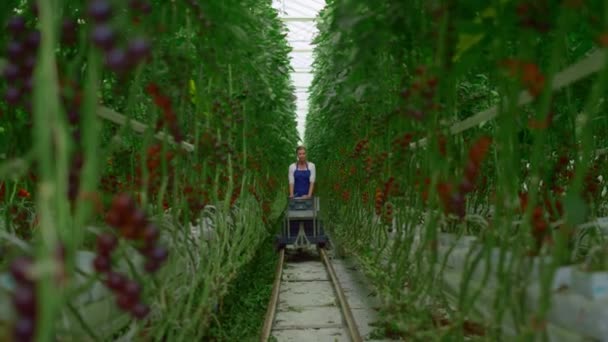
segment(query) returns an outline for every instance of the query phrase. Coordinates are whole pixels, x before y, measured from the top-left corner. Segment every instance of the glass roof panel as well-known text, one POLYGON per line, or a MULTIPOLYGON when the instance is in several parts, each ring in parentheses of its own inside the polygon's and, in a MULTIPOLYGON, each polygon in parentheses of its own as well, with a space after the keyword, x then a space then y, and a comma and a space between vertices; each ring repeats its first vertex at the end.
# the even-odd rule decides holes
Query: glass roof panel
POLYGON ((305 121, 308 110, 308 89, 312 80, 311 66, 313 61, 312 47, 311 42, 317 33, 316 24, 314 21, 319 12, 325 5, 325 0, 273 0, 273 7, 279 11, 279 16, 283 19, 288 30, 287 35, 287 39, 293 50, 290 54, 291 62, 294 72, 290 75, 296 89, 296 94, 298 130, 301 138, 303 140, 305 121))
POLYGON ((306 22, 294 21, 292 22, 286 22, 286 25, 289 31, 287 35, 288 42, 309 42, 313 39, 317 32, 316 25, 314 22, 306 22))
POLYGON ((302 69, 306 69, 308 72, 311 67, 313 55, 312 57, 312 52, 293 52, 289 54, 291 58, 292 66, 296 72, 300 72, 302 69))
POLYGON ((273 6, 278 9, 281 16, 284 17, 288 16, 291 17, 316 17, 317 13, 325 6, 325 0, 273 0, 273 6))

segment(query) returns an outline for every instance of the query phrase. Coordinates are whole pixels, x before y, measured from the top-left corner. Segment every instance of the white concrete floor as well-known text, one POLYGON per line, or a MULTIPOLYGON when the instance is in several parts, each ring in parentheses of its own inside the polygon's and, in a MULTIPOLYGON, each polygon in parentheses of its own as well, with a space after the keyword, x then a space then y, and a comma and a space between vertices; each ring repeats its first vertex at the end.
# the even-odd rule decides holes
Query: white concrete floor
MULTIPOLYGON (((325 268, 316 252, 309 252, 304 256, 288 249, 286 256, 286 263, 284 267, 278 305, 273 328, 272 335, 277 341, 350 341, 335 294, 325 268)), ((332 263, 349 304, 361 335, 366 340, 371 340, 370 335, 374 328, 371 324, 377 320, 379 302, 366 279, 350 261, 341 259, 332 259, 332 263)))

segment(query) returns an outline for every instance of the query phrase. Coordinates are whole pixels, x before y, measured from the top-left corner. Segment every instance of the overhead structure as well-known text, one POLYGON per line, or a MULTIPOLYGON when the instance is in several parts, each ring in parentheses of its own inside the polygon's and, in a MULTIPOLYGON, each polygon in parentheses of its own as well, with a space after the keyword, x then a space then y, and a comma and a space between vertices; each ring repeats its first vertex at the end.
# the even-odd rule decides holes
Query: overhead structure
POLYGON ((291 76, 296 89, 297 107, 297 125, 300 139, 303 139, 304 135, 305 122, 308 111, 308 89, 312 80, 313 47, 311 43, 317 33, 315 20, 320 10, 325 7, 325 0, 273 0, 273 7, 279 11, 279 16, 285 24, 288 30, 287 39, 292 48, 290 55, 293 69, 291 76))

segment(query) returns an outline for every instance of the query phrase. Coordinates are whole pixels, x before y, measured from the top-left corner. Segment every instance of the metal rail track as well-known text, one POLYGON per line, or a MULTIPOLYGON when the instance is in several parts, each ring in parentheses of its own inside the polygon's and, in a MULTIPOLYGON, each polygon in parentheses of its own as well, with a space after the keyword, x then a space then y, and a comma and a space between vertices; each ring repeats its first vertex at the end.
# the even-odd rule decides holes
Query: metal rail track
MULTIPOLYGON (((338 303, 342 317, 344 327, 348 334, 351 341, 356 342, 364 341, 361 337, 355 320, 343 290, 333 267, 324 249, 320 248, 319 251, 321 261, 324 265, 338 303)), ((279 297, 285 260, 285 248, 280 251, 279 259, 276 270, 272 293, 268 306, 264 323, 260 337, 260 342, 267 342, 271 335, 274 324, 279 297)))
POLYGON ((281 281, 285 254, 285 250, 284 248, 280 250, 279 260, 277 264, 271 297, 267 310, 263 327, 261 336, 260 337, 260 341, 266 342, 270 336, 274 319, 279 296, 280 285, 281 281))

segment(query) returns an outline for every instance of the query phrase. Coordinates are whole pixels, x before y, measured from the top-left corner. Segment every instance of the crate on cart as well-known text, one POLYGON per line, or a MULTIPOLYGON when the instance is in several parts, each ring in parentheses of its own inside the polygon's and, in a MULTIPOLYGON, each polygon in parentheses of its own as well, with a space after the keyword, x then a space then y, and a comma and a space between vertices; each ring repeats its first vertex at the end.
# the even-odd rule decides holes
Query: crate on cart
POLYGON ((305 199, 298 198, 294 199, 290 199, 285 212, 285 217, 281 235, 277 237, 278 247, 282 248, 289 245, 299 248, 309 247, 315 245, 322 247, 326 244, 327 239, 323 230, 322 223, 318 216, 320 206, 318 196, 313 198, 305 199))

